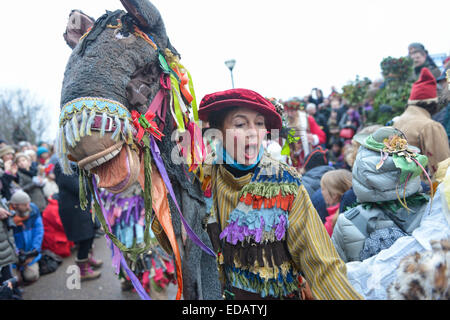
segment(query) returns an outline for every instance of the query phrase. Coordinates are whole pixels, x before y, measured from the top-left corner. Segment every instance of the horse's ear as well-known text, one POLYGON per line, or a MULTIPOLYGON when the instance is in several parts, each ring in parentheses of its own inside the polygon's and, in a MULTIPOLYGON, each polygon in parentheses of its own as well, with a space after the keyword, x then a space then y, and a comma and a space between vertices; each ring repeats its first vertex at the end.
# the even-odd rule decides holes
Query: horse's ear
POLYGON ((69 18, 65 33, 63 35, 66 42, 73 50, 78 43, 80 38, 94 25, 95 21, 93 18, 85 14, 80 10, 72 10, 69 16, 69 18))
POLYGON ((150 1, 146 0, 120 0, 129 15, 131 15, 138 24, 141 29, 145 32, 154 34, 160 39, 156 39, 158 45, 164 48, 169 48, 173 53, 178 54, 174 48, 172 47, 168 38, 163 20, 158 10, 150 1))

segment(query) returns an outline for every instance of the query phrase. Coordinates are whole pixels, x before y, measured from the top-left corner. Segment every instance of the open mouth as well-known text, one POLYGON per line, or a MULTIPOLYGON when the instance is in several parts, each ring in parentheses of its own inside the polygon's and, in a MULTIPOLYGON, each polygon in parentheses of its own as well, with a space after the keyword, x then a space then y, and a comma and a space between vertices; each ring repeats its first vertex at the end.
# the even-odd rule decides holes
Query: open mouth
POLYGON ((245 146, 244 155, 244 156, 246 160, 251 160, 257 157, 259 153, 258 145, 256 144, 250 144, 245 146))
POLYGON ((120 193, 137 180, 139 172, 139 163, 137 153, 133 150, 131 150, 127 144, 121 142, 101 152, 86 158, 78 162, 79 166, 85 170, 89 170, 99 177, 98 187, 107 189, 109 192, 116 193, 120 193))

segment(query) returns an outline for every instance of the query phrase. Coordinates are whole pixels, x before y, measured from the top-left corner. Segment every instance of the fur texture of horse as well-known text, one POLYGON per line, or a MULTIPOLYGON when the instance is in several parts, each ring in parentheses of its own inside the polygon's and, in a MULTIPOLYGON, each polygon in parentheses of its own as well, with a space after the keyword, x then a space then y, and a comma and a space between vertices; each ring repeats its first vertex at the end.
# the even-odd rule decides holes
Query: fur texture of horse
MULTIPOLYGON (((79 98, 90 97, 101 98, 116 102, 124 106, 130 111, 135 110, 143 115, 161 87, 160 82, 161 69, 157 50, 149 43, 153 41, 161 53, 167 49, 179 58, 178 52, 171 45, 160 13, 149 1, 137 0, 121 0, 127 12, 120 10, 108 12, 97 20, 89 33, 85 34, 73 50, 66 67, 62 88, 61 107, 79 98), (130 104, 130 94, 129 83, 140 69, 146 77, 146 85, 140 94, 144 94, 148 99, 144 102, 130 104), (135 26, 144 33, 151 36, 146 40, 135 33, 135 26)), ((162 141, 157 141, 164 164, 175 192, 176 199, 185 218, 193 230, 208 247, 213 247, 202 224, 206 214, 205 204, 199 182, 184 164, 175 164, 171 159, 171 154, 177 143, 171 140, 172 132, 176 129, 169 106, 166 112, 162 141)), ((169 203, 174 230, 182 253, 182 263, 184 294, 184 299, 221 299, 221 292, 216 262, 215 258, 206 254, 189 239, 183 241, 182 226, 174 202, 169 198, 169 203)), ((78 126, 83 133, 88 115, 78 115, 72 127, 76 127, 72 143, 67 146, 71 159, 80 162, 86 159, 95 160, 99 154, 121 143, 117 150, 125 153, 126 136, 114 139, 112 133, 96 132, 76 138, 78 126)), ((122 183, 124 178, 123 172, 127 171, 125 166, 131 163, 130 155, 136 150, 128 147, 126 155, 107 154, 108 158, 114 158, 101 165, 101 169, 91 171, 100 175, 100 180, 117 180, 115 184, 122 183), (128 158, 127 162, 122 160, 128 158)), ((116 119, 116 123, 123 123, 123 119, 116 119)))

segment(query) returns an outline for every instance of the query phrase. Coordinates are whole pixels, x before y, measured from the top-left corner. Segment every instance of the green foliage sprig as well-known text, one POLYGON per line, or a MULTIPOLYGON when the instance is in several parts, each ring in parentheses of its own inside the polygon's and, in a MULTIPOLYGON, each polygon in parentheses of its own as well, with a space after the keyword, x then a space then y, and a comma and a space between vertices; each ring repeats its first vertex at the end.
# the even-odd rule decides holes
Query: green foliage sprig
POLYGON ((350 106, 358 107, 363 105, 365 101, 368 90, 371 83, 372 83, 370 79, 366 77, 360 81, 359 76, 356 76, 356 80, 354 82, 350 82, 342 88, 343 92, 342 97, 347 100, 350 106))

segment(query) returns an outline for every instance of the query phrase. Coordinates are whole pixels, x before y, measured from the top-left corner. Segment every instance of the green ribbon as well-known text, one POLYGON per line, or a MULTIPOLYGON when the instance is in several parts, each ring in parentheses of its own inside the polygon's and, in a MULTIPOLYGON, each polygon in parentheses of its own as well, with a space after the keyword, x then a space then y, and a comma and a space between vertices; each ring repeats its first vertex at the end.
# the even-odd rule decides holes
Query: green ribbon
POLYGON ((175 114, 175 118, 179 132, 182 133, 185 131, 184 120, 183 115, 181 110, 180 101, 181 95, 179 89, 179 84, 177 80, 173 74, 171 72, 170 77, 172 92, 173 103, 173 107, 175 114))
POLYGON ((148 252, 151 247, 150 229, 152 210, 151 185, 151 159, 148 136, 146 134, 143 139, 145 147, 144 152, 145 178, 144 202, 145 206, 145 219, 144 242, 144 246, 134 245, 130 248, 128 248, 110 231, 101 207, 98 201, 102 200, 97 198, 92 181, 92 176, 88 181, 88 185, 92 195, 94 195, 94 207, 95 213, 105 233, 118 248, 122 253, 126 253, 133 262, 137 260, 138 255, 148 252))
POLYGON ((144 115, 141 115, 138 120, 143 129, 148 129, 150 127, 150 123, 149 122, 145 117, 144 115))
POLYGON ((83 211, 85 211, 87 208, 88 200, 87 202, 86 192, 85 173, 83 169, 80 169, 79 172, 79 196, 80 206, 83 211))

